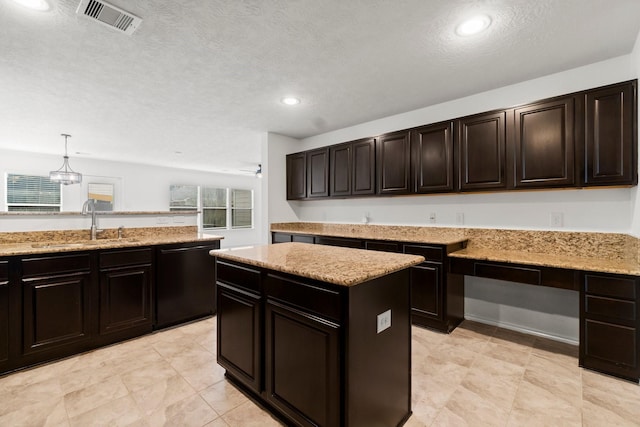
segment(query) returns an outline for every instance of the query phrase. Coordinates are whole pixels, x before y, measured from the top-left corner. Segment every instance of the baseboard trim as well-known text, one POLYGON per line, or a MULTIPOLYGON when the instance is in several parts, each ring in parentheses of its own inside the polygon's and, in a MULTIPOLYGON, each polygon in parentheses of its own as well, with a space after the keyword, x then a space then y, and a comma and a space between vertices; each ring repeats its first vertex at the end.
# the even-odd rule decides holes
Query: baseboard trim
POLYGON ((578 346, 580 341, 570 337, 565 337, 554 335, 533 329, 531 329, 518 325, 513 324, 506 322, 496 321, 491 319, 487 319, 468 314, 465 314, 465 319, 481 323, 506 329, 552 340, 578 346))

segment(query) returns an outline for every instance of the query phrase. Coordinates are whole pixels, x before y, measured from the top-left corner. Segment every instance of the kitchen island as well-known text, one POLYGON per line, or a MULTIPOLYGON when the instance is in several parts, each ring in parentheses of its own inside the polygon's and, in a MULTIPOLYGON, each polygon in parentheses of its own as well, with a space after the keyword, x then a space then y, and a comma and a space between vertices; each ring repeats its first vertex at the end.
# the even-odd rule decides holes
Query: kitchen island
POLYGON ((422 256, 388 253, 296 243, 211 251, 217 266, 218 330, 218 363, 225 368, 228 379, 288 424, 307 426, 395 426, 404 424, 411 414, 411 338, 409 268, 424 261, 422 256))

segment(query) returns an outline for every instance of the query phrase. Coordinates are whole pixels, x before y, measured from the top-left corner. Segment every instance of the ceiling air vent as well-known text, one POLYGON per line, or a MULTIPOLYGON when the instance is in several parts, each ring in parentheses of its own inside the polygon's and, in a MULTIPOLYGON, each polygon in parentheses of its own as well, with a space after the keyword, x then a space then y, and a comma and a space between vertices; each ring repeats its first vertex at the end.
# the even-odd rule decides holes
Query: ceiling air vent
POLYGON ((103 1, 91 0, 81 0, 76 13, 96 20, 102 24, 123 32, 129 35, 133 33, 142 21, 142 19, 130 13, 103 1))

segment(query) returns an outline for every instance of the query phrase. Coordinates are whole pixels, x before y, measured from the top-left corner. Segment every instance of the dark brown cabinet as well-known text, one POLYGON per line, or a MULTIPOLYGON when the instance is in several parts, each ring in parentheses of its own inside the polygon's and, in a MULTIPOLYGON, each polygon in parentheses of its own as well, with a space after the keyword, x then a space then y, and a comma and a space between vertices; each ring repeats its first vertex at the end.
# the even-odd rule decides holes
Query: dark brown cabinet
POLYGON ((339 237, 319 236, 314 239, 316 244, 345 247, 364 249, 364 241, 357 239, 352 239, 339 237))
POLYGON ((329 195, 329 151, 327 147, 319 149, 313 150, 306 153, 307 157, 307 198, 326 197, 329 195))
POLYGON ((262 340, 263 319, 262 312, 262 288, 260 272, 245 265, 239 265, 217 260, 217 362, 245 386, 256 392, 260 392, 263 388, 262 375, 263 370, 262 359, 263 355, 262 340))
POLYGON ((581 290, 580 359, 580 366, 637 381, 640 376, 640 318, 637 312, 640 301, 640 278, 629 276, 611 275, 596 273, 584 273, 581 290))
POLYGON ((498 190, 507 188, 506 174, 507 170, 506 131, 506 111, 499 111, 462 118, 456 121, 456 136, 458 183, 459 190, 463 191, 482 190, 498 190))
POLYGON ((448 121, 441 123, 422 127, 415 129, 411 132, 411 150, 413 185, 413 192, 420 193, 449 192, 454 191, 453 122, 448 121))
POLYGON ((153 252, 151 248, 106 251, 99 254, 99 283, 100 287, 99 332, 103 337, 100 341, 104 343, 113 342, 151 332, 152 328, 152 286, 153 282, 152 273, 153 252))
POLYGON ((353 286, 341 286, 217 258, 218 274, 218 363, 226 369, 227 377, 260 402, 288 425, 309 426, 345 426, 402 425, 410 414, 410 328, 408 271, 404 270, 353 286), (391 327, 377 332, 377 316, 387 311, 392 315, 391 327))
POLYGON ((527 105, 514 109, 515 129, 514 145, 515 165, 514 188, 567 187, 572 186, 576 183, 574 169, 575 162, 574 121, 574 97, 567 97, 551 101, 527 105))
POLYGON ((377 186, 377 193, 390 195, 395 194, 406 194, 410 192, 410 172, 411 168, 410 161, 410 131, 401 131, 380 136, 376 140, 376 155, 377 175, 378 179, 377 186))
POLYGON ((287 155, 286 160, 286 176, 287 196, 287 200, 303 199, 307 197, 307 190, 306 153, 298 153, 287 155))
POLYGON ((92 300, 95 294, 92 284, 92 261, 89 253, 74 253, 70 254, 24 258, 21 260, 22 268, 22 308, 23 318, 22 355, 25 360, 38 361, 75 353, 89 347, 93 333, 91 321, 93 315, 92 300))
POLYGON ((588 92, 585 96, 585 167, 583 179, 583 183, 588 186, 607 185, 637 185, 637 124, 636 80, 588 92))
POLYGON ((337 197, 364 195, 375 195, 375 139, 364 139, 329 147, 330 157, 330 196, 337 197))
POLYGON ((156 304, 155 329, 162 328, 202 317, 215 314, 216 304, 215 277, 215 264, 213 258, 209 255, 209 251, 220 248, 220 241, 209 243, 188 243, 163 246, 156 249, 157 262, 156 267, 156 304))
POLYGON ((10 311, 9 306, 9 260, 0 260, 0 369, 7 366, 9 362, 9 315, 10 311))
POLYGON ((299 425, 340 426, 340 402, 341 398, 340 381, 340 324, 314 316, 286 305, 268 301, 265 305, 265 342, 266 392, 267 400, 275 407, 295 420, 299 425))
POLYGON ((462 248, 461 244, 451 245, 447 247, 415 244, 403 244, 403 253, 419 255, 425 257, 425 262, 410 268, 412 323, 449 333, 461 323, 464 318, 464 296, 463 281, 459 277, 453 276, 449 277, 446 273, 448 260, 447 253, 462 248))

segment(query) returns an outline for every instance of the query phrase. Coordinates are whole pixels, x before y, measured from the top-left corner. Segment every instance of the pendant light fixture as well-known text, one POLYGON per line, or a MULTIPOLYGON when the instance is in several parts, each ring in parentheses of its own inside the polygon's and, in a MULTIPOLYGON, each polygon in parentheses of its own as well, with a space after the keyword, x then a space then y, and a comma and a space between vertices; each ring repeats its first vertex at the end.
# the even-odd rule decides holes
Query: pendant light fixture
POLYGON ((73 171, 69 165, 69 158, 67 152, 67 139, 72 135, 65 134, 61 134, 65 139, 65 154, 63 158, 63 164, 58 170, 49 172, 49 179, 55 182, 59 182, 65 185, 80 183, 82 182, 82 176, 80 173, 73 171))

